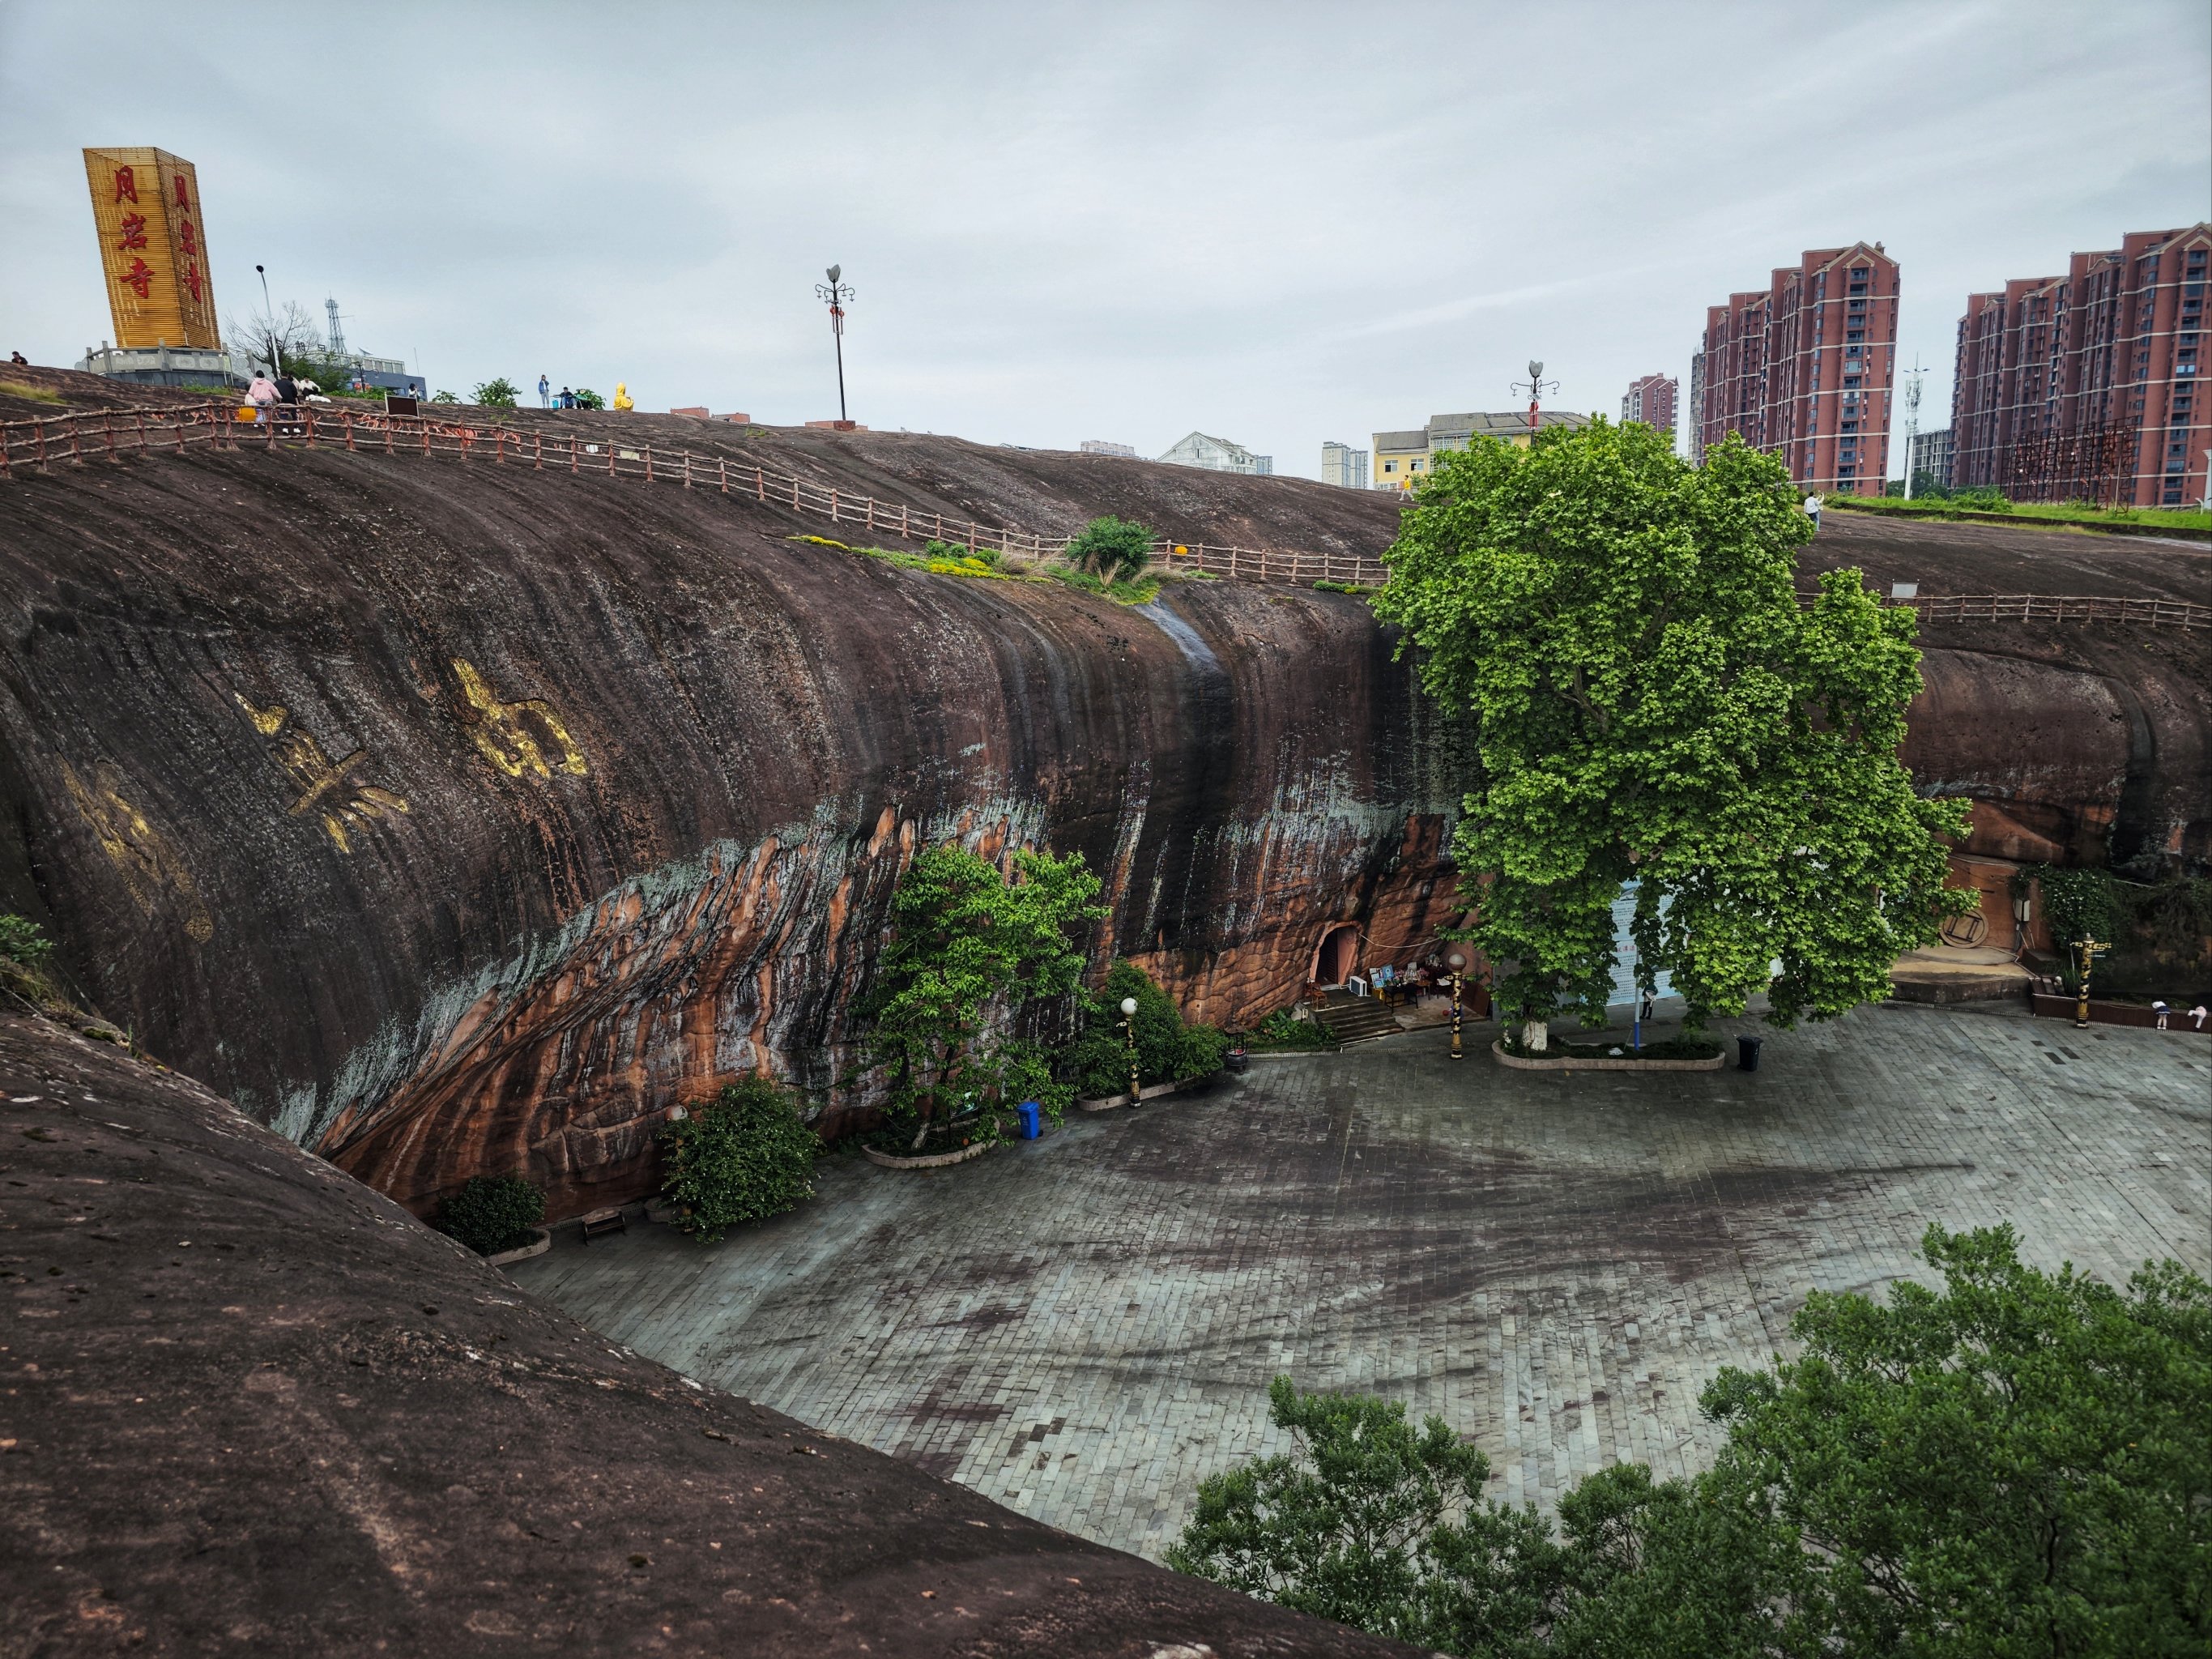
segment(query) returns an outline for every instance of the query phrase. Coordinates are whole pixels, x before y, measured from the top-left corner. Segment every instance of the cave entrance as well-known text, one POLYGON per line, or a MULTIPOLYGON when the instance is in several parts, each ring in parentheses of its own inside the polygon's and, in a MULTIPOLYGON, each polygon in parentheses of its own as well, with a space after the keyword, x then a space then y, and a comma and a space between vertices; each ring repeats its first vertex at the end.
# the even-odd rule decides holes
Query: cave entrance
POLYGON ((1317 949, 1313 977, 1317 983, 1328 987, 1341 986, 1358 965, 1358 928, 1352 924, 1338 924, 1326 931, 1317 949))

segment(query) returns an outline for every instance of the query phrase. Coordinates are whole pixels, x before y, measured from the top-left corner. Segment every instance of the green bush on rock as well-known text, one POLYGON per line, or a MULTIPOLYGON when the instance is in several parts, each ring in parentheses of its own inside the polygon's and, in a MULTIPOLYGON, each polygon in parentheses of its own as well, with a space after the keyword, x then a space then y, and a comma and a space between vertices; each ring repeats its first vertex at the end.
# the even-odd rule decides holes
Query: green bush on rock
POLYGON ((1085 1025, 1069 1052, 1081 1095, 1097 1099, 1126 1092, 1128 1086, 1127 1036, 1123 1029, 1120 1003, 1133 995, 1139 1004, 1134 1020, 1139 1073, 1143 1086, 1212 1075, 1220 1069, 1228 1044, 1225 1036, 1212 1024, 1188 1024, 1174 1001, 1141 969, 1126 960, 1115 961, 1100 993, 1085 999, 1085 1025))
POLYGON ((544 1199, 537 1188, 520 1176, 471 1176, 458 1194, 443 1201, 437 1227, 479 1255, 488 1255, 527 1244, 545 1212, 544 1199))
POLYGON ((667 1163, 661 1194, 674 1207, 678 1229, 706 1243, 714 1243, 730 1227, 782 1213, 813 1195, 812 1168, 820 1144, 813 1130, 801 1119, 794 1097, 768 1079, 756 1076, 727 1086, 714 1100, 695 1107, 660 1131, 667 1163))

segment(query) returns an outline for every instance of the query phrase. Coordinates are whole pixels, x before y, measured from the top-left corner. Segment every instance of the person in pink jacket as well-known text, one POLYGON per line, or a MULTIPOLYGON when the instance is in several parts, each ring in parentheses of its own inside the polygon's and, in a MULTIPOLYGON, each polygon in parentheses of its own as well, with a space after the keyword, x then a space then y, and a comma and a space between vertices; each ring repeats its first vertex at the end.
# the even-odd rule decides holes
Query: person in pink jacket
POLYGON ((245 394, 247 402, 255 407, 258 421, 267 421, 272 418, 273 410, 279 398, 278 390, 273 382, 264 374, 257 372, 245 394))

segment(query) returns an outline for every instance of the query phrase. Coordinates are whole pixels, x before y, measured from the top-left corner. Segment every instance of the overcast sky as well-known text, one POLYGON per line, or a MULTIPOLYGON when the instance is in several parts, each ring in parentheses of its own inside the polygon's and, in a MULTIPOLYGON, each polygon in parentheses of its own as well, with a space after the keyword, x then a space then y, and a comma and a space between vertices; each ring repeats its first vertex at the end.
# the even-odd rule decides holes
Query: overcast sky
POLYGON ((1613 411, 1632 376, 1686 373, 1706 307, 1813 247, 1879 239, 1903 264, 1902 360, 1929 365, 1923 425, 1947 420, 1954 327, 1967 293, 2063 269, 2069 252, 2212 216, 2212 9, 2203 0, 1710 4, 161 4, 0 0, 0 349, 64 365, 111 334, 79 147, 157 144, 197 164, 221 311, 258 309, 257 261, 280 301, 340 300, 351 346, 401 357, 457 393, 491 377, 629 390, 642 409, 703 404, 781 424, 836 415, 831 339, 813 286, 835 260, 857 289, 845 346, 852 416, 867 424, 1054 447, 1107 437, 1153 455, 1194 428, 1274 455, 1279 471, 1317 476, 1321 443, 1420 423, 1432 412, 1513 407, 1509 384, 1540 356, 1560 407, 1613 411))

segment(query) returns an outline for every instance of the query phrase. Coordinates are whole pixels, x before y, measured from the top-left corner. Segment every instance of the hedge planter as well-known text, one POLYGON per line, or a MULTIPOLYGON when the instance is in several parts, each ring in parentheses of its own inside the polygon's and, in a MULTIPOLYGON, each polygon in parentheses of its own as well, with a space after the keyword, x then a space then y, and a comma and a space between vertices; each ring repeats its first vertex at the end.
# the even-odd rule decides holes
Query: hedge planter
MULTIPOLYGON (((1167 1083, 1142 1087, 1137 1098, 1140 1101, 1185 1091, 1200 1086, 1212 1080, 1211 1075, 1188 1078, 1167 1083)), ((1127 1106, 1132 1103, 1131 1096, 1123 1093, 1100 1098, 1079 1098, 1075 1103, 1084 1110, 1097 1112, 1127 1106)))
POLYGON ((1645 1059, 1632 1056, 1591 1058, 1562 1054, 1539 1059, 1518 1057, 1507 1053, 1501 1042, 1493 1042, 1492 1053, 1499 1063, 1510 1068, 1541 1071, 1573 1070, 1709 1072, 1723 1069, 1726 1060, 1725 1052, 1704 1059, 1645 1059))
POLYGON ((941 1168, 963 1163, 988 1152, 996 1143, 989 1141, 980 1141, 957 1151, 924 1156, 902 1157, 881 1152, 869 1146, 861 1148, 865 1156, 872 1163, 889 1169, 910 1170, 941 1168))
POLYGON ((530 1259, 546 1253, 550 1249, 552 1241, 550 1231, 543 1227, 532 1228, 532 1240, 528 1243, 490 1255, 483 1258, 489 1264, 496 1267, 530 1259))

